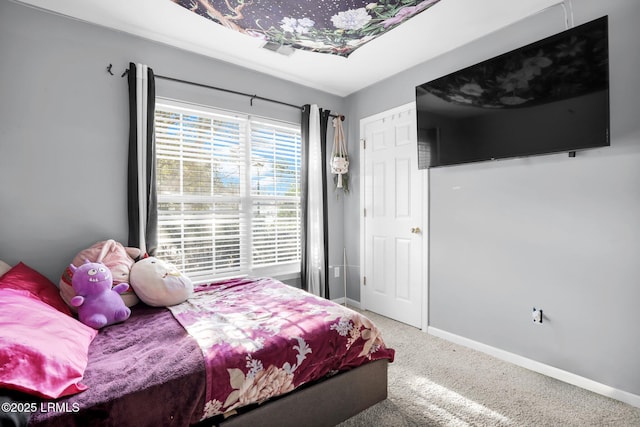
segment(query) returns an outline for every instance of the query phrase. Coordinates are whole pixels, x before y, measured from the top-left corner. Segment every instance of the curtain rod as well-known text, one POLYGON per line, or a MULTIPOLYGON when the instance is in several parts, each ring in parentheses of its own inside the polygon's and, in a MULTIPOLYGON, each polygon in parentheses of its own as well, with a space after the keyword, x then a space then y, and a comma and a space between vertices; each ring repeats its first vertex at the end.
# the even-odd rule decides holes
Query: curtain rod
MULTIPOLYGON (((257 99, 286 106, 297 109, 302 110, 303 107, 296 105, 272 99, 259 96, 255 94, 251 94, 228 89, 218 87, 204 84, 171 77, 155 74, 156 78, 177 82, 220 91, 237 95, 245 96, 250 98, 250 105, 253 106, 253 100, 257 99)), ((344 115, 338 115, 330 114, 331 117, 337 118, 339 117, 343 122, 345 119, 344 115)))

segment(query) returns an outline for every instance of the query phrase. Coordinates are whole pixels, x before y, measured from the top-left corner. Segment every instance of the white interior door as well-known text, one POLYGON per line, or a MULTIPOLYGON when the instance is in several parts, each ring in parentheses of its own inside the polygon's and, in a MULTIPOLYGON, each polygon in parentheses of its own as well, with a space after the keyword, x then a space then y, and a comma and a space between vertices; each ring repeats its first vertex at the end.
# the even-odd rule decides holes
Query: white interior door
POLYGON ((363 273, 362 290, 364 308, 419 328, 424 328, 423 321, 423 297, 427 260, 423 249, 426 245, 426 225, 423 221, 424 200, 426 196, 423 187, 426 172, 418 170, 417 159, 417 137, 415 105, 413 103, 361 120, 361 137, 365 137, 362 149, 363 211, 362 269, 363 273))

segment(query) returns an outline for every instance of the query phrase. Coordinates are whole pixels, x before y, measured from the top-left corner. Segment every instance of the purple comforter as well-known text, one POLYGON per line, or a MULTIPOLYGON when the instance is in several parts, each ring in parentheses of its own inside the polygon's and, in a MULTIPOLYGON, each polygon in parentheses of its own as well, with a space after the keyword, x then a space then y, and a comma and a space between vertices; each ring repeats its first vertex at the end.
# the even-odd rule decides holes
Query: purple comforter
POLYGON ((43 411, 31 414, 30 425, 51 426, 184 426, 200 419, 203 405, 205 380, 202 355, 196 342, 189 336, 166 308, 153 308, 140 304, 132 307, 132 315, 127 321, 101 329, 89 348, 89 359, 83 382, 89 389, 78 394, 53 401, 44 401, 43 411))
POLYGON ((301 385, 337 371, 349 369, 375 359, 386 358, 393 361, 394 350, 386 348, 376 327, 366 318, 351 310, 271 279, 239 279, 198 287, 193 298, 168 310, 140 305, 133 307, 131 316, 126 322, 103 328, 90 346, 88 363, 83 382, 89 389, 79 394, 48 402, 43 411, 31 414, 30 425, 43 426, 185 426, 220 413, 232 413, 240 407, 291 391, 301 385))

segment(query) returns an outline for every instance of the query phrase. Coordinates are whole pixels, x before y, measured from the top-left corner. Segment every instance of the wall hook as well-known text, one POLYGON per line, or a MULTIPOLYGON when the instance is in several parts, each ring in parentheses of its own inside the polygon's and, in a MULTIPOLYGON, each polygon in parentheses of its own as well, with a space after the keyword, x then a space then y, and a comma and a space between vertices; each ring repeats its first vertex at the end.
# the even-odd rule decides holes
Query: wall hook
POLYGON ((106 69, 108 73, 112 75, 112 76, 114 75, 112 71, 112 64, 110 63, 107 67, 106 69))
POLYGON ((250 101, 250 106, 253 106, 253 103, 254 99, 258 96, 254 94, 255 95, 251 96, 250 101))

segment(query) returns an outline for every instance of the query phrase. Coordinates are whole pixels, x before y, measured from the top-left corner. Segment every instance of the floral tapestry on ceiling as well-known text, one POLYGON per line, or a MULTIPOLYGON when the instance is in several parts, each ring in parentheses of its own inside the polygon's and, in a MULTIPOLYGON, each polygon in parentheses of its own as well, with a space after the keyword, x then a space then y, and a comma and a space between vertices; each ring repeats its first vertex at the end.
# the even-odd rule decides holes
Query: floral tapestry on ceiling
POLYGON ((193 12, 228 28, 269 42, 304 50, 332 54, 346 57, 359 47, 397 26, 411 17, 430 8, 441 0, 383 0, 376 2, 353 0, 334 0, 328 1, 302 0, 171 0, 193 12))

